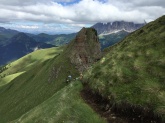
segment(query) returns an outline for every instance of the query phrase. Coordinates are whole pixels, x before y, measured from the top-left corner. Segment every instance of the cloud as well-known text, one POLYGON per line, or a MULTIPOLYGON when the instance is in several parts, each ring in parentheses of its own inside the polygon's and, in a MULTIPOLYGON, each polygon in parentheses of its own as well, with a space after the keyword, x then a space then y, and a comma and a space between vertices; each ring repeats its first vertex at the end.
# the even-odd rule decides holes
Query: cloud
POLYGON ((30 26, 28 25, 20 25, 20 28, 25 29, 38 29, 39 27, 35 25, 30 26))
POLYGON ((148 20, 149 21, 154 20, 159 17, 163 15, 165 15, 165 1, 163 0, 150 0, 149 2, 145 0, 90 0, 37 0, 11 0, 13 1, 5 0, 0 0, 0 12, 1 10, 0 18, 0 22, 8 21, 9 22, 15 22, 19 21, 41 23, 50 24, 50 25, 55 23, 58 24, 64 24, 64 25, 68 24, 71 28, 76 26, 76 29, 82 27, 79 25, 92 24, 93 24, 97 22, 103 22, 118 21, 122 20, 127 21, 133 21, 139 23, 144 22, 144 20, 148 20), (62 4, 65 3, 67 4, 62 4))
MULTIPOLYGON (((154 1, 156 0, 151 0, 150 2, 146 2, 143 0, 135 1, 131 2, 131 0, 120 0, 116 2, 116 0, 110 0, 106 2, 104 2, 96 0, 95 1, 91 0, 83 0, 77 3, 70 5, 66 6, 60 5, 62 4, 56 3, 60 0, 50 1, 52 0, 47 0, 47 2, 44 1, 46 0, 31 0, 27 1, 19 0, 14 0, 10 2, 6 0, 0 0, 1 2, 0 9, 1 13, 5 13, 0 15, 0 18, 8 19, 12 21, 13 20, 20 20, 22 19, 30 21, 39 21, 49 23, 93 23, 103 21, 110 21, 121 20, 132 21, 141 22, 146 19, 155 19, 165 13, 165 8, 161 5, 165 5, 163 0, 158 0, 158 2, 154 1)), ((63 0, 63 2, 73 2, 73 0, 63 0)))

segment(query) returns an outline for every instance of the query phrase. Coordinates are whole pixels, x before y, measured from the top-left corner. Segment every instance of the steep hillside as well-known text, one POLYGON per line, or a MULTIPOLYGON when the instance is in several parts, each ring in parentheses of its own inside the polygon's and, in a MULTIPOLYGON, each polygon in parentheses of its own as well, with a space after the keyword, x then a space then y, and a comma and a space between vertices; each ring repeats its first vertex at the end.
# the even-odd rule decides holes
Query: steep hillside
POLYGON ((46 123, 50 122, 57 123, 69 122, 74 123, 105 123, 105 120, 100 118, 88 105, 84 103, 83 98, 82 100, 79 94, 79 92, 82 90, 82 86, 83 87, 81 83, 77 81, 75 81, 73 82, 56 93, 50 98, 44 102, 28 112, 27 113, 16 120, 11 122, 12 123, 24 123, 35 122, 46 123))
POLYGON ((165 50, 165 15, 155 21, 148 24, 142 28, 132 33, 119 43, 113 46, 106 49, 108 53, 95 65, 90 69, 85 74, 84 82, 87 82, 89 87, 93 92, 98 93, 110 101, 111 106, 110 109, 115 109, 120 111, 129 116, 129 115, 137 113, 140 120, 143 121, 143 117, 140 115, 146 115, 150 118, 159 116, 165 121, 165 87, 164 83, 165 77, 165 56, 164 58, 165 50), (153 111, 154 117, 152 114, 153 111))
POLYGON ((31 38, 24 33, 18 33, 18 34, 14 36, 10 39, 7 41, 9 42, 4 45, 0 47, 0 65, 2 65, 7 64, 7 63, 22 57, 27 54, 32 52, 36 49, 45 48, 55 47, 54 46, 49 44, 38 42, 37 42, 32 38, 31 38))
POLYGON ((0 114, 2 117, 0 118, 0 122, 5 122, 13 120, 19 117, 25 113, 41 103, 51 97, 54 93, 58 91, 66 85, 66 80, 67 76, 71 74, 74 78, 78 75, 76 70, 74 67, 65 56, 65 54, 64 53, 54 57, 54 58, 41 63, 36 64, 33 68, 25 72, 7 84, 4 84, 6 85, 0 87, 0 114))
MULTIPOLYGON (((90 122, 88 123, 95 122, 106 122, 102 119, 92 111, 92 110, 81 98, 79 94, 82 88, 81 83, 72 84, 68 86, 68 76, 72 76, 71 80, 75 80, 79 76, 79 72, 76 64, 71 62, 71 54, 74 53, 75 43, 77 43, 76 47, 80 42, 75 42, 76 39, 71 41, 69 45, 63 48, 62 52, 46 54, 47 55, 54 55, 54 57, 44 61, 35 63, 33 59, 35 60, 35 56, 32 55, 36 52, 31 54, 31 59, 30 57, 31 64, 20 64, 21 62, 24 63, 27 59, 23 59, 19 61, 20 66, 21 66, 20 70, 14 70, 18 67, 9 67, 6 72, 11 70, 11 72, 16 71, 22 71, 26 70, 25 72, 19 75, 11 81, 7 82, 0 86, 0 113, 1 119, 0 117, 0 122, 4 123, 9 122, 15 120, 17 120, 13 122, 32 122, 32 120, 39 122, 62 122, 63 120, 67 122, 90 122), (37 110, 38 114, 35 113, 37 110), (43 108, 45 109, 43 113, 43 108)), ((99 47, 97 42, 91 38, 87 36, 87 40, 81 40, 81 43, 84 41, 88 41, 87 45, 81 49, 85 49, 88 47, 94 46, 94 44, 99 47)), ((88 32, 97 40, 96 32, 94 29, 84 29, 88 32)), ((80 32, 83 38, 85 34, 80 32)), ((41 61, 43 60, 39 58, 41 61)))
POLYGON ((34 68, 37 64, 41 64, 41 63, 53 58, 54 57, 58 55, 59 55, 59 53, 63 51, 63 47, 52 47, 54 48, 43 49, 37 50, 17 60, 5 66, 6 70, 5 68, 4 70, 0 72, 0 86, 1 86, 8 83, 15 78, 21 74, 28 71, 29 70, 34 68))

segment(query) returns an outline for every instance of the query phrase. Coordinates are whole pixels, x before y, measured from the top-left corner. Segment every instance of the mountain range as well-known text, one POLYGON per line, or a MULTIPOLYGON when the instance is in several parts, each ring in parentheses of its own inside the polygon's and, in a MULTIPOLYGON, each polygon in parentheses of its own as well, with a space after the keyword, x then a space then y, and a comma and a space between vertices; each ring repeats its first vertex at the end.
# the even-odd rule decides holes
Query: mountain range
POLYGON ((134 31, 144 26, 146 23, 138 24, 136 24, 133 22, 117 21, 113 22, 103 23, 96 23, 95 25, 91 26, 96 29, 99 35, 106 35, 119 32, 120 31, 124 31, 129 32, 129 33, 134 31))
POLYGON ((0 27, 0 45, 1 45, 5 44, 8 39, 9 39, 13 36, 19 33, 18 31, 9 29, 6 29, 2 27, 0 27))
POLYGON ((4 123, 8 122, 13 123, 29 123, 33 122, 38 123, 46 122, 61 123, 65 122, 80 123, 105 123, 109 122, 114 123, 165 123, 165 87, 164 83, 165 77, 165 59, 164 55, 165 51, 165 15, 156 20, 129 34, 121 41, 101 51, 97 31, 93 28, 83 28, 77 33, 76 37, 67 44, 61 47, 55 47, 47 49, 38 50, 27 55, 15 61, 1 69, 0 78, 0 122, 4 123))
MULTIPOLYGON (((0 27, 0 51, 1 51, 0 55, 1 61, 0 60, 0 65, 3 65, 13 60, 15 60, 33 51, 36 46, 37 49, 39 44, 40 48, 45 48, 52 47, 53 45, 57 46, 61 46, 70 42, 75 37, 77 33, 67 34, 50 35, 48 34, 42 33, 37 35, 26 33, 23 37, 23 33, 21 33, 15 30, 7 29, 0 27), (28 44, 28 42, 23 40, 27 40, 26 39, 34 43, 32 43, 28 44), (41 46, 41 43, 36 43, 38 42, 42 42, 43 43, 41 46), (17 39, 19 40, 15 41, 17 37, 17 39), (50 45, 45 45, 48 44, 50 45), (22 40, 22 44, 21 42, 22 40), (15 42, 15 46, 14 44, 15 42)), ((145 25, 146 24, 135 24, 132 22, 116 21, 116 22, 104 24, 102 23, 98 23, 93 26, 92 27, 96 29, 99 35, 99 40, 101 44, 101 51, 109 46, 111 46, 120 41, 131 32, 145 25)))
POLYGON ((40 42, 37 42, 32 38, 28 36, 24 33, 18 33, 11 38, 6 41, 5 44, 1 45, 0 46, 0 65, 3 65, 14 60, 18 60, 17 59, 22 57, 27 54, 33 52, 34 50, 53 47, 55 46, 53 45, 40 42))
POLYGON ((30 36, 36 40, 36 41, 41 42, 42 42, 50 44, 57 46, 61 46, 65 44, 70 42, 74 37, 75 39, 76 33, 67 34, 63 34, 51 35, 43 33, 39 33, 41 34, 35 35, 30 36))

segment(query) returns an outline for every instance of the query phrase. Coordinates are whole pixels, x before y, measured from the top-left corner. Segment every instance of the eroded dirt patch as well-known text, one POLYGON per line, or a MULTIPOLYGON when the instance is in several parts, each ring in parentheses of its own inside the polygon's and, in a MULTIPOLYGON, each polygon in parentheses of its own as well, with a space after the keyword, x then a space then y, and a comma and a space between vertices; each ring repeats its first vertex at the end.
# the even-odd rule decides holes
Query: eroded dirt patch
POLYGON ((119 106, 115 104, 114 104, 108 100, 104 98, 98 94, 97 93, 93 93, 89 88, 85 86, 83 90, 81 91, 81 95, 85 102, 90 105, 93 109, 94 110, 99 114, 109 122, 107 123, 163 123, 158 116, 155 116, 152 111, 148 109, 144 109, 143 107, 134 107, 127 104, 124 104, 119 106))

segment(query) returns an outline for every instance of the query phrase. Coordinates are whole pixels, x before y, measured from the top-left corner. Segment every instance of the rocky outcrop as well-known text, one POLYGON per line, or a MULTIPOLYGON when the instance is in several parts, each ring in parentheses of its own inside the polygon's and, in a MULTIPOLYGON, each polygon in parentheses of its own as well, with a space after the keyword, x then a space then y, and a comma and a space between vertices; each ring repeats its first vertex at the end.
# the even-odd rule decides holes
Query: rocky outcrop
POLYGON ((97 34, 97 31, 95 29, 91 28, 82 28, 73 41, 72 43, 71 41, 71 51, 69 56, 71 61, 76 67, 80 73, 84 71, 86 69, 92 64, 101 58, 101 48, 97 34))
POLYGON ((101 34, 103 35, 115 33, 121 31, 132 32, 144 26, 146 23, 138 24, 136 24, 132 22, 118 21, 114 21, 116 22, 101 23, 96 23, 95 25, 91 26, 96 29, 99 35, 101 34))

